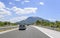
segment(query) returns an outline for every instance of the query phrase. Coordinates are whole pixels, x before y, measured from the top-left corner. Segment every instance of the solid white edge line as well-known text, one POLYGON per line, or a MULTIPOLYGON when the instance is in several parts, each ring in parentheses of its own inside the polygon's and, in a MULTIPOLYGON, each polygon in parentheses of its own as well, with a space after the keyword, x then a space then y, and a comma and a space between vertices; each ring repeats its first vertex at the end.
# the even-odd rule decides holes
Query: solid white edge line
POLYGON ((37 26, 31 26, 39 30, 51 38, 55 38, 45 32, 41 31, 39 27, 37 26))
POLYGON ((12 31, 19 29, 17 28, 9 30, 1 32, 0 33, 1 34, 2 34, 12 31))

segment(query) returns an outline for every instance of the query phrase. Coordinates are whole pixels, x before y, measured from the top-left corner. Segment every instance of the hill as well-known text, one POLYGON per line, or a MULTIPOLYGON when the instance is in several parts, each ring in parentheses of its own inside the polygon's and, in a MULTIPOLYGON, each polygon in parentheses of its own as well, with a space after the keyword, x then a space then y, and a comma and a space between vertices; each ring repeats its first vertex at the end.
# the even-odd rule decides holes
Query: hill
POLYGON ((32 24, 36 22, 38 20, 42 21, 42 20, 50 22, 47 20, 43 19, 39 17, 29 17, 25 20, 23 20, 16 23, 21 24, 32 24))

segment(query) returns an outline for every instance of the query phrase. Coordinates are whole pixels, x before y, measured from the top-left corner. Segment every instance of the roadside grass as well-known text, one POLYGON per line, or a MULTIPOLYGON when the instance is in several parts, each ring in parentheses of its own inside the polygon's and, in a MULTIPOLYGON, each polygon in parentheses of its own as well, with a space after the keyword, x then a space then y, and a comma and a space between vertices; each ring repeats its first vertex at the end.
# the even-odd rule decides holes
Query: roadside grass
POLYGON ((36 25, 36 26, 45 28, 53 30, 58 31, 60 32, 60 28, 55 28, 48 26, 36 25))
POLYGON ((0 30, 0 32, 3 32, 3 30, 0 30))
POLYGON ((57 31, 60 31, 60 28, 56 28, 57 31))

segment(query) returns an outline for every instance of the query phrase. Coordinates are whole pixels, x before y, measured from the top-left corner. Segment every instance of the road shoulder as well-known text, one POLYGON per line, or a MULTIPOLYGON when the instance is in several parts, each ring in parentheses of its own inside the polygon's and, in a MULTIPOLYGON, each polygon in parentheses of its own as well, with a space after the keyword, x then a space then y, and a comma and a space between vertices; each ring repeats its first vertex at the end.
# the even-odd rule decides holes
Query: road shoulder
POLYGON ((19 29, 17 28, 13 28, 15 29, 8 30, 1 32, 0 33, 1 34, 2 34, 12 31, 19 29))
POLYGON ((52 38, 60 38, 60 32, 48 29, 41 27, 35 26, 31 26, 39 30, 47 35, 52 38))

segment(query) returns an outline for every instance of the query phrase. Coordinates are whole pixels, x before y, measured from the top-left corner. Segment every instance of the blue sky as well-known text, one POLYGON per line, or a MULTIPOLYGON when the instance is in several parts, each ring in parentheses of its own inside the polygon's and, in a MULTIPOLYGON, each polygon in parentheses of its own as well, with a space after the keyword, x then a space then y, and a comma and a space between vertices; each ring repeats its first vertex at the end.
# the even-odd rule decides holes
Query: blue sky
POLYGON ((59 3, 60 5, 60 0, 0 0, 0 21, 6 21, 15 22, 23 20, 31 16, 36 17, 34 16, 39 17, 40 17, 44 19, 46 19, 52 21, 56 21, 56 20, 60 21, 60 7, 59 3))

